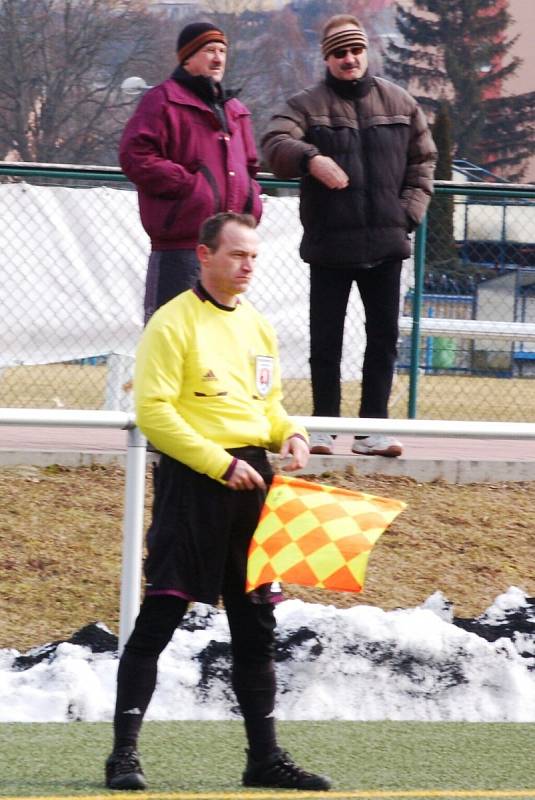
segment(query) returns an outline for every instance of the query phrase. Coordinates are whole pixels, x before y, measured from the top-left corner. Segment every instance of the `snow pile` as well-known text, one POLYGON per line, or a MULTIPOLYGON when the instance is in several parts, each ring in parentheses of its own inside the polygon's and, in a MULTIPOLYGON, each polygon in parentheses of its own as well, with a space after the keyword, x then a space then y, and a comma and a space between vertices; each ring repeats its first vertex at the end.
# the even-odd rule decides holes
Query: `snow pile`
MULTIPOLYGON (((360 605, 345 609, 288 599, 277 607, 278 630, 277 667, 279 689, 276 713, 279 719, 408 720, 535 721, 535 601, 518 588, 512 587, 476 620, 453 618, 451 604, 437 591, 421 607, 386 612, 376 607, 360 605)), ((112 720, 117 662, 117 639, 101 624, 86 626, 67 642, 48 644, 21 655, 17 650, 0 650, 0 722, 27 721, 112 720)), ((225 613, 206 605, 194 605, 161 657, 157 688, 146 719, 229 719, 239 714, 229 680, 230 664, 229 633, 225 613)))

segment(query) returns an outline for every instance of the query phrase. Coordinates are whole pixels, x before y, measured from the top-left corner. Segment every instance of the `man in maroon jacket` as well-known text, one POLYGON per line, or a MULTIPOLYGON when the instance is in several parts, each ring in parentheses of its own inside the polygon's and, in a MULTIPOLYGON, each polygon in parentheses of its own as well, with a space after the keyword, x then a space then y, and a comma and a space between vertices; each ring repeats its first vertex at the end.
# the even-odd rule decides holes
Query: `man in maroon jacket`
POLYGON ((169 79, 146 92, 125 128, 120 145, 120 163, 124 172, 137 187, 141 221, 151 240, 151 252, 147 274, 144 305, 146 321, 158 307, 193 285, 197 279, 199 266, 195 252, 200 225, 210 216, 221 211, 250 213, 259 221, 261 213, 260 188, 254 179, 258 164, 249 110, 222 87, 227 53, 227 40, 221 29, 208 21, 188 24, 180 33, 177 44, 178 66, 169 79))

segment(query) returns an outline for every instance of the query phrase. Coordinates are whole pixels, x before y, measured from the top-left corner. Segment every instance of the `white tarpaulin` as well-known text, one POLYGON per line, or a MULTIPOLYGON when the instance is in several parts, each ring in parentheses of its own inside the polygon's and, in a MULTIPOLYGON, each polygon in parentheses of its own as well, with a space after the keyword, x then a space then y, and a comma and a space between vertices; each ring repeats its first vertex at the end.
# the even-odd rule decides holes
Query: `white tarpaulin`
POLYGON ((0 186, 0 250, 2 262, 2 280, 0 284, 0 366, 57 362, 110 353, 133 353, 142 325, 142 296, 149 245, 138 220, 136 193, 107 188, 79 189, 59 187, 39 187, 18 183, 0 186))
MULTIPOLYGON (((2 261, 2 280, 0 284, 0 366, 52 363, 115 353, 133 356, 142 326, 142 304, 149 243, 139 219, 136 193, 127 189, 43 187, 15 183, 0 185, 0 250, 2 261)), ((308 267, 299 259, 298 248, 301 235, 297 197, 275 198, 265 198, 264 214, 259 231, 262 243, 255 279, 247 297, 273 322, 279 336, 283 373, 286 378, 308 378, 308 267)), ((361 303, 355 289, 350 300, 344 352, 343 379, 359 378, 364 341, 361 303)))

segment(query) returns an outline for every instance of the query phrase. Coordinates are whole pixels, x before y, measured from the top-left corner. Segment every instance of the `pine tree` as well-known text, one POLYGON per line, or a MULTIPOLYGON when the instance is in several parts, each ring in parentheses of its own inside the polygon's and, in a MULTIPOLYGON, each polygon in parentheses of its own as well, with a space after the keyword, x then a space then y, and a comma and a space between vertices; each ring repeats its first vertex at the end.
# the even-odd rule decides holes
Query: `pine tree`
POLYGON ((535 153, 535 91, 515 96, 501 96, 504 81, 517 72, 521 62, 518 57, 507 57, 518 38, 507 38, 507 29, 513 21, 506 6, 494 0, 415 0, 411 11, 396 4, 396 21, 403 43, 390 42, 384 68, 392 78, 410 87, 419 86, 422 93, 418 100, 436 110, 440 96, 447 96, 451 103, 455 155, 500 173, 513 181, 521 178, 525 159, 535 153))

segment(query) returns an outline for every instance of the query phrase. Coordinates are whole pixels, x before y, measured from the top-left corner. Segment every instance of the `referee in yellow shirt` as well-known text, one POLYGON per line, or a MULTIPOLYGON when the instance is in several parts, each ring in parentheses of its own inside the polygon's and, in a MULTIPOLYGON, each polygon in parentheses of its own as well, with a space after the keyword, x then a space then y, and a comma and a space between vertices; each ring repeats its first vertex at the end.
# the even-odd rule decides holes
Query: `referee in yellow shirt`
POLYGON ((242 777, 243 785, 325 791, 331 786, 328 778, 304 771, 278 745, 273 714, 276 688, 274 661, 275 602, 282 598, 276 585, 267 584, 245 595, 247 551, 273 474, 265 451, 269 450, 289 459, 284 469, 294 471, 306 466, 309 451, 306 431, 292 421, 283 408, 277 341, 272 327, 243 296, 253 275, 258 246, 256 222, 252 216, 227 212, 207 219, 201 229, 196 253, 200 264, 200 282, 156 311, 144 331, 137 354, 134 384, 138 426, 162 455, 156 470, 152 521, 147 535, 146 592, 136 624, 122 654, 118 671, 113 750, 106 763, 106 786, 118 790, 145 789, 147 785, 136 747, 142 721, 156 685, 158 658, 183 618, 190 601, 214 604, 223 599, 231 632, 232 682, 244 720, 248 745, 246 766, 242 777))

